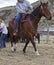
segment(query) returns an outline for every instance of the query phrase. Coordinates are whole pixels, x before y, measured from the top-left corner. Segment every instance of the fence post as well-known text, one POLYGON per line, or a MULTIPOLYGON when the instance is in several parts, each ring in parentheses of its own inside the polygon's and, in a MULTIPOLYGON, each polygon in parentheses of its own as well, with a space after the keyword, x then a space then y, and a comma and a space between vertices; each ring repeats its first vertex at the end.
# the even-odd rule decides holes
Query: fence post
POLYGON ((50 42, 49 41, 49 27, 48 23, 46 23, 47 25, 47 32, 46 43, 50 42))

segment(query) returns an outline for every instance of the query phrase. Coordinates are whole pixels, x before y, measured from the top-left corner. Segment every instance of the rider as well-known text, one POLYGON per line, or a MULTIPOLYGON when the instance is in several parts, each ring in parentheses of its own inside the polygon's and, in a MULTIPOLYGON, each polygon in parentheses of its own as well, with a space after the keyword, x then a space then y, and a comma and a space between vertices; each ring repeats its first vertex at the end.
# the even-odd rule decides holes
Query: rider
POLYGON ((29 14, 33 11, 32 5, 27 1, 25 0, 17 0, 16 6, 17 14, 15 18, 14 29, 15 32, 14 33, 18 32, 17 31, 17 27, 19 27, 19 23, 21 18, 23 18, 24 15, 29 14))

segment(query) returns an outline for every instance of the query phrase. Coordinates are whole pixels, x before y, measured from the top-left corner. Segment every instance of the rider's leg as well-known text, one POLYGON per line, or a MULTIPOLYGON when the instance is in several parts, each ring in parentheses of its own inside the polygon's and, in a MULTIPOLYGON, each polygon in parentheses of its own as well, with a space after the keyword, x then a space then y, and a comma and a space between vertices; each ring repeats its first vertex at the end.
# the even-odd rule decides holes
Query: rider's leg
POLYGON ((19 21, 20 23, 19 19, 20 20, 22 16, 22 14, 20 13, 16 15, 15 20, 14 26, 14 30, 15 32, 17 28, 19 25, 19 21))

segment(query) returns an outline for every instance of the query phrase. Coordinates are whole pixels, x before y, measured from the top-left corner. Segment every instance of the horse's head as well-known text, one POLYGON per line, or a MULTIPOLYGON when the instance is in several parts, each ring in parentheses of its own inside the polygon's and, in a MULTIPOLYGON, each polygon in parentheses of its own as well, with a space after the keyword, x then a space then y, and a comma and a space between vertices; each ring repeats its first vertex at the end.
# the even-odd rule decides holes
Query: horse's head
POLYGON ((41 10, 41 15, 45 17, 49 20, 52 18, 51 15, 51 14, 48 8, 48 2, 46 3, 42 3, 41 1, 40 9, 41 7, 40 12, 41 10))

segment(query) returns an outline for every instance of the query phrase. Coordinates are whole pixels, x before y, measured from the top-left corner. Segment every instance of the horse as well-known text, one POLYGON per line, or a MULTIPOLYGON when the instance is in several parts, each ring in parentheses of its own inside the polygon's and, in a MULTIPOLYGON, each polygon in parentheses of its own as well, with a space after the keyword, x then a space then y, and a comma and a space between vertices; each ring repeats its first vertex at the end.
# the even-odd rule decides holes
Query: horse
MULTIPOLYGON (((37 50, 36 45, 34 39, 35 34, 36 35, 39 21, 40 21, 43 15, 46 19, 51 20, 52 16, 51 17, 51 13, 48 8, 48 3, 44 3, 40 2, 40 5, 33 10, 32 13, 27 16, 26 21, 24 21, 22 22, 21 20, 21 26, 24 32, 24 34, 26 38, 26 43, 23 49, 23 53, 26 53, 26 48, 29 43, 30 40, 32 44, 37 55, 39 55, 38 48, 37 50)), ((12 52, 13 51, 17 50, 16 49, 16 41, 14 41, 15 43, 14 44, 15 46, 13 48, 13 43, 12 43, 14 39, 14 35, 13 34, 14 30, 13 29, 13 24, 12 26, 11 22, 9 22, 9 29, 11 41, 12 52)), ((19 38, 17 36, 18 34, 19 36, 19 37, 23 34, 19 34, 19 31, 16 36, 15 39, 19 38)))

